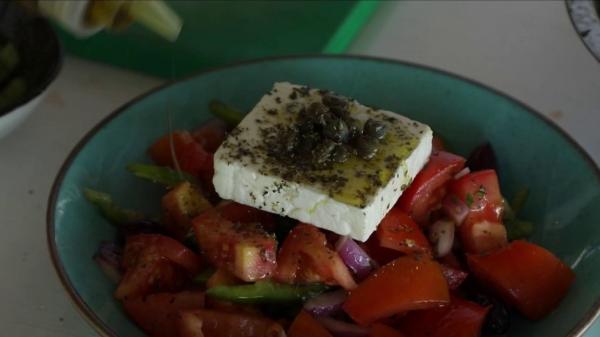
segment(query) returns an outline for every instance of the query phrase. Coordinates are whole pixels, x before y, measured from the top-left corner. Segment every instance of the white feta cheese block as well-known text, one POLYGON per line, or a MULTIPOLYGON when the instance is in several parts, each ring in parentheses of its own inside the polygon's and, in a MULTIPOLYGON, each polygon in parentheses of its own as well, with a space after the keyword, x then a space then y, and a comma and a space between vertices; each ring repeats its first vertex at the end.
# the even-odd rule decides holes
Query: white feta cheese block
POLYGON ((346 110, 360 128, 369 118, 386 125, 387 134, 379 141, 377 154, 373 158, 364 159, 351 152, 349 159, 344 162, 315 167, 307 161, 307 157, 293 154, 281 155, 282 148, 290 138, 281 136, 290 130, 300 130, 295 133, 300 140, 305 130, 300 127, 299 121, 313 103, 321 103, 324 96, 333 95, 329 92, 283 82, 275 84, 272 90, 266 94, 243 120, 230 134, 216 152, 214 158, 214 186, 220 197, 288 217, 362 241, 367 240, 382 219, 428 160, 432 149, 432 130, 428 126, 392 112, 370 108, 350 99, 346 110))

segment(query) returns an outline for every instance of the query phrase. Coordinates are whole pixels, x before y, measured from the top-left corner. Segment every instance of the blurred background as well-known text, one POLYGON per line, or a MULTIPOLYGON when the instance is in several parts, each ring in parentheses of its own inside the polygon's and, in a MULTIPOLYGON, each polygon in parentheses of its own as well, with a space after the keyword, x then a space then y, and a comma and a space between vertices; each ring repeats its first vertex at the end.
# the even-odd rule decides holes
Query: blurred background
MULTIPOLYGON (((539 111, 567 131, 600 163, 600 156, 600 64, 597 57, 600 33, 597 10, 593 1, 358 1, 166 1, 172 12, 149 11, 147 15, 124 15, 120 22, 104 21, 102 15, 95 17, 98 27, 81 29, 68 15, 82 15, 78 6, 67 13, 52 6, 53 1, 22 1, 22 6, 52 17, 52 25, 61 43, 45 52, 45 57, 29 61, 27 53, 41 55, 51 39, 44 39, 18 60, 43 67, 38 74, 23 74, 22 78, 46 78, 43 86, 31 85, 22 91, 35 90, 31 100, 40 99, 31 116, 13 114, 7 110, 22 108, 27 94, 0 109, 0 127, 10 124, 12 132, 0 140, 0 172, 2 188, 0 194, 0 215, 5 228, 1 242, 0 265, 15 267, 0 278, 0 325, 7 336, 91 336, 95 333, 78 314, 61 287, 46 253, 44 217, 48 192, 59 167, 78 140, 101 119, 132 98, 164 83, 214 67, 261 57, 323 53, 333 54, 348 53, 409 61, 442 69, 482 82, 510 95, 539 111)), ((17 14, 3 2, 2 30, 10 43, 10 35, 23 36, 25 31, 10 28, 17 14)), ((0 53, 0 63, 6 54, 0 53)))

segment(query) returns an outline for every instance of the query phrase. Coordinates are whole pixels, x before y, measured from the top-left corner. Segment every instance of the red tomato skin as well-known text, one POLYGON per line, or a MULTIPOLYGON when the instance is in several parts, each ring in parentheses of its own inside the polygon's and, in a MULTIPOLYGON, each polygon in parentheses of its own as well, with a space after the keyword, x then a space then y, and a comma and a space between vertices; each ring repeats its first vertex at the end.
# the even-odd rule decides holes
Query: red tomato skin
POLYGON ((161 292, 169 292, 178 291, 182 289, 189 278, 188 274, 180 267, 166 258, 161 256, 147 256, 139 260, 139 264, 132 267, 128 268, 115 291, 114 296, 116 299, 123 300, 141 297, 151 294, 161 292))
POLYGON ((128 237, 124 250, 123 261, 123 268, 127 269, 132 266, 138 264, 139 257, 145 257, 149 255, 155 255, 164 257, 188 271, 192 276, 198 273, 202 268, 202 262, 199 256, 187 247, 176 240, 167 236, 156 234, 139 234, 128 237))
POLYGON ((377 235, 371 235, 371 237, 364 243, 363 247, 369 256, 379 264, 377 265, 384 265, 390 262, 403 255, 404 254, 399 251, 387 248, 381 246, 377 237, 377 235))
POLYGON ((305 283, 322 282, 331 285, 339 285, 347 289, 352 289, 357 286, 350 272, 336 252, 328 246, 327 238, 319 229, 314 226, 308 224, 300 223, 292 229, 284 241, 278 255, 278 267, 274 277, 275 280, 285 283, 305 283))
POLYGON ((179 337, 196 337, 200 336, 213 337, 279 337, 286 336, 283 328, 277 323, 269 319, 252 314, 229 312, 221 312, 204 309, 198 309, 194 310, 186 310, 180 311, 179 319, 176 324, 179 337), (202 334, 198 334, 197 328, 202 330, 202 334))
POLYGON ((204 306, 204 293, 199 291, 184 291, 177 293, 158 293, 139 298, 127 299, 122 302, 124 310, 131 319, 151 337, 171 337, 176 329, 176 321, 179 310, 199 309, 204 306))
POLYGON ((202 146, 202 148, 211 153, 214 153, 225 139, 227 136, 227 130, 226 125, 222 120, 215 119, 201 126, 192 132, 192 136, 196 142, 202 146))
POLYGON ((263 230, 257 224, 235 224, 225 218, 215 209, 211 209, 202 213, 192 221, 194 230, 198 244, 204 251, 205 255, 215 266, 225 269, 240 279, 250 282, 269 277, 276 269, 276 251, 277 243, 274 237, 263 230))
POLYGON ((483 170, 470 173, 454 181, 450 185, 450 192, 467 205, 470 209, 469 213, 461 225, 457 227, 459 236, 463 245, 465 251, 471 253, 480 253, 489 252, 504 246, 507 244, 506 231, 504 227, 501 223, 501 219, 503 210, 503 199, 501 194, 497 176, 495 170, 483 170), (478 227, 487 227, 480 230, 478 227), (493 227, 491 224, 498 225, 493 227))
POLYGON ((482 307, 475 303, 460 298, 452 295, 450 304, 444 307, 410 312, 400 319, 400 327, 407 337, 479 337, 486 316, 490 307, 482 307))
POLYGON ((372 274, 355 289, 351 291, 343 306, 344 311, 355 321, 361 325, 368 325, 376 321, 393 315, 407 312, 413 310, 431 308, 447 304, 450 300, 448 286, 438 263, 425 256, 403 256, 383 266, 372 274))
POLYGON ((216 208, 223 217, 234 223, 259 223, 267 230, 274 230, 276 226, 276 221, 274 215, 265 211, 256 208, 231 201, 227 201, 218 205, 216 208))
POLYGON ((369 335, 369 337, 405 337, 401 332, 397 330, 392 328, 387 325, 379 323, 376 323, 372 325, 369 335))
POLYGON ((431 209, 442 201, 445 194, 445 186, 453 177, 458 172, 464 167, 465 159, 459 156, 443 151, 434 151, 425 167, 420 171, 409 186, 403 193, 396 205, 418 223, 421 224, 427 222, 431 209))
POLYGON ((520 240, 511 242, 508 246, 490 254, 482 255, 468 255, 467 259, 470 270, 474 277, 505 301, 513 306, 529 319, 536 320, 543 318, 556 308, 569 289, 575 278, 574 272, 566 265, 551 253, 538 245, 520 240))
POLYGON ((317 320, 304 310, 301 310, 294 320, 290 326, 288 330, 287 337, 333 337, 331 333, 322 326, 317 320))
POLYGON ((405 213, 397 207, 393 207, 386 215, 379 224, 376 233, 380 246, 387 248, 396 250, 406 254, 421 253, 430 253, 431 250, 429 242, 417 224, 405 213))

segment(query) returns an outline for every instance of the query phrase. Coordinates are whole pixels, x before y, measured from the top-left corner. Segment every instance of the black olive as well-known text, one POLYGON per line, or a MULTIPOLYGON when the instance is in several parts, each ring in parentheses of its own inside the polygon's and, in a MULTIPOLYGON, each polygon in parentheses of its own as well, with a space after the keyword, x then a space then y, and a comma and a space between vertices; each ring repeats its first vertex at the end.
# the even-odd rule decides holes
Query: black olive
POLYGON ((363 129, 364 134, 365 134, 373 138, 379 139, 383 139, 384 138, 387 131, 386 125, 379 121, 374 120, 372 119, 368 119, 365 123, 363 129))
POLYGON ((376 154, 378 150, 378 144, 376 139, 364 136, 361 136, 354 141, 355 148, 359 157, 363 159, 368 160, 372 159, 376 154))
POLYGON ((482 330, 482 336, 496 336, 506 334, 510 327, 510 313, 506 305, 499 300, 484 293, 477 292, 468 297, 468 298, 482 306, 491 306, 491 307, 486 317, 482 330))
POLYGON ((313 162, 317 164, 323 164, 329 161, 333 150, 335 149, 336 145, 335 143, 329 140, 324 140, 323 142, 314 148, 313 153, 313 162))
POLYGON ((350 118, 344 118, 344 120, 349 130, 349 139, 353 139, 359 137, 362 133, 361 125, 360 124, 356 119, 350 118))
POLYGON ((323 127, 323 135, 334 141, 339 143, 347 140, 349 135, 349 131, 347 126, 345 122, 341 118, 335 117, 330 117, 326 119, 326 123, 323 127))
POLYGON ((350 152, 346 146, 342 145, 337 145, 334 149, 331 155, 331 160, 337 163, 342 163, 346 161, 349 157, 350 156, 350 152))

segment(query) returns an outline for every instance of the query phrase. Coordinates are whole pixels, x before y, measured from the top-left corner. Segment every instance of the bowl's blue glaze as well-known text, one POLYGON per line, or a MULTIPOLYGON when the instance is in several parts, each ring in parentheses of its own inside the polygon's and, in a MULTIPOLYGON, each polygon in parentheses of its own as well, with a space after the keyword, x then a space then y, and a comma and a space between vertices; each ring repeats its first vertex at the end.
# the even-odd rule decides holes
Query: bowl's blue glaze
POLYGON ((249 109, 277 81, 289 81, 320 88, 327 88, 358 99, 362 103, 398 112, 431 125, 434 130, 445 138, 451 150, 465 155, 475 146, 486 140, 492 143, 498 156, 500 180, 504 194, 510 197, 521 186, 529 186, 531 193, 523 215, 537 224, 532 240, 551 250, 575 269, 577 278, 573 288, 557 310, 540 322, 529 322, 517 316, 509 336, 528 336, 561 337, 578 335, 595 314, 600 298, 600 180, 598 170, 592 161, 563 133, 530 109, 506 96, 476 83, 439 71, 414 65, 390 61, 355 57, 305 57, 268 60, 238 65, 209 72, 168 86, 137 99, 103 121, 78 144, 58 176, 48 206, 48 230, 50 249, 61 279, 78 306, 100 332, 112 336, 144 336, 128 319, 112 296, 114 287, 90 259, 101 240, 112 240, 115 231, 83 197, 82 187, 91 187, 111 193, 120 204, 157 213, 160 189, 133 177, 124 168, 129 163, 145 160, 145 150, 151 142, 168 131, 167 112, 171 112, 174 128, 192 128, 210 118, 206 108, 210 99, 217 98, 243 109, 249 109))

